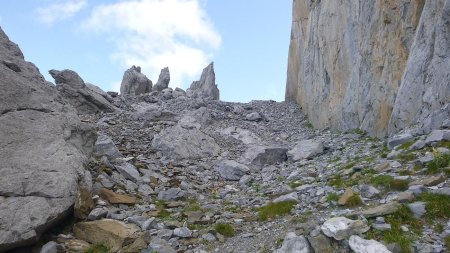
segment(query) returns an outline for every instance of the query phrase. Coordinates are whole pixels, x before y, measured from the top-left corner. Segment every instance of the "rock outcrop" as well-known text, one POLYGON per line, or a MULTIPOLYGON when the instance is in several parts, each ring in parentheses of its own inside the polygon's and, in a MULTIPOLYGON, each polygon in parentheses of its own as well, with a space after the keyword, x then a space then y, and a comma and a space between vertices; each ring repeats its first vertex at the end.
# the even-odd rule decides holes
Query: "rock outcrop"
POLYGON ((152 88, 152 81, 148 79, 145 75, 141 73, 141 69, 140 67, 132 66, 131 68, 125 71, 121 85, 120 90, 121 95, 138 95, 147 93, 151 92, 152 88))
POLYGON ((220 95, 219 90, 216 83, 215 84, 215 79, 214 64, 210 63, 205 69, 204 67, 201 77, 199 81, 194 81, 186 92, 188 97, 198 98, 204 98, 208 99, 219 100, 220 95))
POLYGON ((33 64, 25 61, 22 53, 17 45, 10 41, 4 32, 0 28, 0 90, 0 156, 0 252, 13 248, 30 244, 36 242, 43 232, 66 216, 73 206, 76 198, 79 186, 89 189, 92 185, 90 173, 85 170, 84 166, 88 156, 92 150, 96 134, 91 127, 80 122, 75 110, 60 97, 56 88, 46 83, 39 71, 33 64))
POLYGON ((167 67, 161 70, 158 81, 157 82, 153 87, 152 90, 155 91, 161 91, 167 88, 170 82, 170 75, 169 68, 167 67))
POLYGON ((102 111, 107 112, 113 112, 116 108, 105 98, 110 97, 96 86, 91 84, 88 86, 77 73, 71 70, 65 70, 61 71, 55 70, 50 70, 49 73, 55 79, 56 87, 59 92, 64 98, 68 100, 71 105, 76 108, 79 113, 84 114, 88 114, 97 113, 102 111))
POLYGON ((435 128, 448 113, 448 108, 450 87, 449 76, 449 48, 448 25, 450 0, 381 1, 383 0, 358 2, 350 1, 324 1, 294 0, 291 40, 289 52, 286 100, 294 100, 298 102, 314 126, 321 129, 329 127, 343 130, 360 128, 375 136, 385 136, 388 132, 393 133, 418 122, 431 121, 430 126, 435 128))

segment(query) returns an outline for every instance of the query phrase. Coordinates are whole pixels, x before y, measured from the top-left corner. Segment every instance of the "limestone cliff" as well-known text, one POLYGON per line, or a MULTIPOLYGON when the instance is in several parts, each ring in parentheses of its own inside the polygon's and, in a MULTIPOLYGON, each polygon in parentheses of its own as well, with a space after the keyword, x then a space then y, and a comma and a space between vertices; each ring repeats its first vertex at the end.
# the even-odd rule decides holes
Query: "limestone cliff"
MULTIPOLYGON (((294 100, 298 102, 314 126, 318 128, 330 127, 341 130, 360 128, 375 136, 385 136, 388 130, 392 133, 426 118, 449 103, 449 81, 450 69, 449 58, 449 16, 450 0, 421 0, 327 1, 293 0, 293 20, 288 65, 286 100, 294 100)), ((440 124, 434 118, 433 125, 440 124)))

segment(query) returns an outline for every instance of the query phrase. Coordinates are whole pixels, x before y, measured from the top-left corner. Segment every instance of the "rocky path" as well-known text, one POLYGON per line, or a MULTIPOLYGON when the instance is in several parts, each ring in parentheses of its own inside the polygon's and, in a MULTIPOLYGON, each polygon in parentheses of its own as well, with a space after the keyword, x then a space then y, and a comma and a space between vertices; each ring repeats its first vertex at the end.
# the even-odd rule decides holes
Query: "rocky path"
POLYGON ((113 104, 118 108, 116 112, 84 117, 84 121, 96 123, 99 135, 90 165, 93 181, 93 202, 90 207, 83 209, 84 203, 78 208, 81 218, 68 234, 55 236, 59 246, 71 252, 103 244, 111 251, 133 252, 353 252, 445 252, 450 236, 449 211, 450 206, 449 157, 449 130, 439 130, 428 136, 413 136, 405 134, 392 139, 386 144, 384 140, 374 139, 358 131, 347 133, 313 130, 296 104, 259 101, 243 104, 188 98, 179 90, 165 89, 161 92, 131 97, 116 97, 113 104))

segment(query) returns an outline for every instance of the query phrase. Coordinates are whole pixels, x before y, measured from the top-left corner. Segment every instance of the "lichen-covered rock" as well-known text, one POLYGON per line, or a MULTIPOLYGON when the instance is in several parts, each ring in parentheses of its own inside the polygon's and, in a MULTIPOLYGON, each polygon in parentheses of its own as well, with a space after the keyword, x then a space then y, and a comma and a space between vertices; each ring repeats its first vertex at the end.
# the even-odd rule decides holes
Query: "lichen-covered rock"
POLYGON ((321 1, 295 0, 293 4, 293 17, 291 39, 289 52, 286 100, 294 100, 298 102, 316 128, 359 129, 366 130, 370 135, 385 136, 389 129, 393 133, 417 121, 430 121, 429 127, 438 127, 439 119, 445 120, 450 112, 441 109, 450 101, 448 76, 450 72, 449 65, 449 51, 448 25, 450 0, 426 1, 421 0, 409 1, 398 0, 392 1, 375 0, 371 1, 321 1))
POLYGON ((120 90, 121 95, 133 95, 133 96, 151 92, 152 86, 153 85, 151 81, 145 75, 141 73, 141 69, 140 67, 132 66, 131 68, 125 71, 121 85, 120 90))
POLYGON ((186 92, 188 97, 199 98, 203 98, 208 99, 219 100, 220 95, 215 80, 214 64, 210 63, 205 69, 204 67, 201 77, 199 81, 194 81, 186 92))
POLYGON ((56 88, 48 84, 33 64, 25 61, 23 55, 18 46, 10 41, 0 28, 0 88, 0 151, 0 229, 0 252, 13 248, 28 245, 37 241, 43 232, 62 219, 70 212, 76 198, 79 185, 89 190, 92 184, 90 173, 85 170, 86 158, 92 151, 96 135, 94 130, 91 126, 81 123, 73 107, 69 105, 59 96, 56 88))

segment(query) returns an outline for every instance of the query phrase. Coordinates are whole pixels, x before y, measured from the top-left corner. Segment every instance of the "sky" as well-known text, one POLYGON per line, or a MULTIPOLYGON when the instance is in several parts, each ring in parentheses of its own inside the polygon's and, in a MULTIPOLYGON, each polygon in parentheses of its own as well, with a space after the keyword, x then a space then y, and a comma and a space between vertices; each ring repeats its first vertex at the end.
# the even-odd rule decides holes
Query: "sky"
POLYGON ((120 85, 124 71, 133 65, 140 66, 149 79, 156 83, 161 69, 169 66, 171 77, 170 87, 187 89, 192 82, 199 79, 202 70, 213 60, 216 74, 216 82, 220 90, 221 101, 248 102, 252 100, 284 100, 288 50, 290 35, 292 0, 19 0, 0 0, 0 25, 12 41, 20 45, 27 61, 34 62, 48 81, 54 81, 47 72, 51 69, 71 69, 77 72, 85 82, 93 83, 106 91, 119 91, 120 85))

